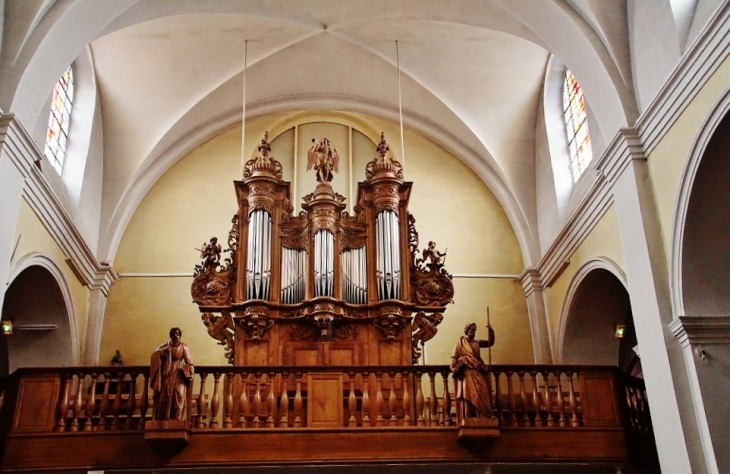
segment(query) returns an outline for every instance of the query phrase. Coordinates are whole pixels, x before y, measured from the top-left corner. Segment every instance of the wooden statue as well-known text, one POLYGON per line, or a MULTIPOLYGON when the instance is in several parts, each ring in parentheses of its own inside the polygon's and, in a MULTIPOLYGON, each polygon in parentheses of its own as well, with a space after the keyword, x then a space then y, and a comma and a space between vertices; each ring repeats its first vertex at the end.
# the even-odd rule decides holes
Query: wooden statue
POLYGON ((476 323, 468 323, 465 328, 465 335, 461 336, 454 349, 451 359, 450 367, 457 384, 456 398, 461 407, 461 418, 494 418, 491 407, 491 397, 488 380, 489 374, 489 367, 480 357, 480 347, 490 347, 494 344, 495 336, 491 326, 487 326, 489 333, 488 340, 479 340, 475 338, 477 327, 476 323))
POLYGON ((443 317, 442 313, 436 313, 428 315, 421 311, 414 316, 413 322, 411 328, 413 332, 412 339, 413 362, 415 365, 422 354, 421 348, 424 347, 425 343, 434 337, 438 330, 437 326, 443 321, 443 317))
POLYGON ((114 366, 123 366, 123 359, 121 353, 119 349, 116 349, 114 355, 111 359, 111 365, 114 366))
POLYGON ((331 146, 328 138, 322 138, 318 140, 312 139, 313 144, 308 153, 308 159, 307 170, 314 168, 316 172, 316 178, 319 183, 328 183, 332 181, 333 177, 332 171, 338 172, 339 154, 335 148, 331 146))
POLYGON ((217 237, 212 237, 208 243, 203 243, 202 245, 200 258, 204 260, 201 265, 203 269, 210 267, 216 268, 220 262, 221 246, 217 242, 217 237))
POLYGON ((153 419, 158 420, 187 420, 186 389, 192 380, 194 370, 193 361, 188 346, 181 341, 182 333, 178 327, 172 327, 169 332, 170 340, 160 345, 153 353, 151 357, 150 376, 150 386, 154 392, 154 404, 153 419))

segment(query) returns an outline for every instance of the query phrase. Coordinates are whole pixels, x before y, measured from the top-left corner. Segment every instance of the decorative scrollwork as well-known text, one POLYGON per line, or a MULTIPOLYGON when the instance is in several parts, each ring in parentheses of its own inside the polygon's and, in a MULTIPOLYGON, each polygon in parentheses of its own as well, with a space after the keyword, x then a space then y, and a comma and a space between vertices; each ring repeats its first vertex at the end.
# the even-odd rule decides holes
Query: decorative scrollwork
POLYGON ((415 264, 417 257, 418 253, 419 241, 419 236, 415 226, 416 219, 413 215, 409 213, 408 216, 408 243, 410 252, 413 257, 413 261, 415 264))
POLYGON ((191 292, 194 302, 200 305, 207 306, 221 306, 229 303, 231 295, 231 291, 230 284, 227 277, 221 277, 215 274, 209 267, 205 272, 196 276, 193 281, 191 292))
POLYGON ((291 324, 289 331, 289 339, 293 341, 300 340, 310 340, 314 338, 314 329, 310 326, 302 324, 291 324))
POLYGON ((440 307, 452 302, 454 291, 453 282, 448 274, 433 272, 424 273, 416 270, 412 275, 412 288, 415 300, 418 305, 425 306, 435 306, 440 307))
POLYGON ((356 326, 348 324, 336 328, 334 332, 334 338, 341 340, 356 339, 359 333, 356 326))

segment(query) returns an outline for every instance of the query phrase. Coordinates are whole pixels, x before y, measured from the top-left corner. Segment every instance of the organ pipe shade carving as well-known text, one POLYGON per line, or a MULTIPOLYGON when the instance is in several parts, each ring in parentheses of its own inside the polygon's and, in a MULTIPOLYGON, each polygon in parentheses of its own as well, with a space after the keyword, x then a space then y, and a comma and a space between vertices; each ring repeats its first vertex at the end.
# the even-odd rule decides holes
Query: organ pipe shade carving
POLYGON ((258 209, 250 212, 248 231, 248 259, 246 276, 247 280, 247 299, 269 299, 271 279, 271 255, 272 221, 269 212, 263 209, 258 209))
POLYGON ((367 267, 366 263, 367 257, 367 248, 364 246, 359 248, 344 250, 341 255, 342 273, 342 279, 343 283, 342 296, 343 300, 351 304, 367 304, 367 267))
POLYGON ((334 297, 334 234, 328 230, 324 229, 320 229, 315 233, 314 248, 314 296, 325 296, 334 297))
POLYGON ((378 300, 400 299, 400 253, 399 222, 398 215, 395 211, 387 209, 382 211, 377 215, 375 228, 376 236, 376 275, 378 294, 378 300))
POLYGON ((302 302, 305 297, 305 288, 307 263, 307 254, 305 250, 301 249, 292 249, 283 247, 281 261, 281 283, 280 300, 282 304, 294 304, 302 302))

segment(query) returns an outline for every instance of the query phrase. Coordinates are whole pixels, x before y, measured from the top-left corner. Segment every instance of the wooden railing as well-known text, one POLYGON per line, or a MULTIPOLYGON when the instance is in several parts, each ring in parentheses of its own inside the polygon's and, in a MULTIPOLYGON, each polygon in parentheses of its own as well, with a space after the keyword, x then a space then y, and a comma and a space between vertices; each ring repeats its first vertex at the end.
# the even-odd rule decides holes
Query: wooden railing
POLYGON ((100 367, 20 370, 0 381, 0 470, 34 470, 145 467, 224 465, 270 465, 333 462, 480 462, 487 460, 506 462, 551 462, 626 463, 654 467, 651 420, 642 381, 630 378, 609 367, 495 365, 490 375, 493 412, 499 421, 497 436, 486 441, 460 438, 461 423, 453 376, 447 366, 347 367, 196 367, 194 380, 188 388, 188 446, 178 455, 161 456, 145 422, 153 417, 153 395, 149 387, 149 367, 100 367), (44 456, 24 456, 24 452, 47 452, 44 456))
MULTIPOLYGON (((335 413, 323 413, 324 427, 340 422, 342 428, 398 427, 449 427, 458 425, 454 379, 447 366, 379 367, 213 367, 197 366, 194 380, 188 389, 190 430, 262 429, 279 428, 304 429, 319 424, 310 404, 312 385, 326 374, 332 382, 326 387, 341 387, 333 397, 341 397, 341 403, 334 403, 335 413)), ((645 393, 639 381, 621 376, 612 368, 570 366, 500 366, 493 366, 491 376, 492 406, 502 428, 572 428, 603 426, 625 427, 639 433, 652 434, 645 393)), ((57 392, 52 426, 47 430, 60 433, 144 430, 144 421, 151 418, 153 404, 147 367, 102 367, 96 368, 66 368, 55 371, 34 370, 25 376, 38 375, 45 384, 34 389, 47 389, 52 378, 57 379, 57 392)), ((14 430, 27 431, 30 427, 15 424, 14 430)), ((20 399, 18 409, 24 406, 20 399)))

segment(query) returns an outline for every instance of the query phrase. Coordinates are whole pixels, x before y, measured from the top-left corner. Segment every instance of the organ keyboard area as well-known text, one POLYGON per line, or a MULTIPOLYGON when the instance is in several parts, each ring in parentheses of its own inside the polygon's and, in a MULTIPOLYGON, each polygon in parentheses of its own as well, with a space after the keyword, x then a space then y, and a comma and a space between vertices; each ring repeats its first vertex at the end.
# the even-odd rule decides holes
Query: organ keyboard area
POLYGON ((222 251, 215 237, 202 247, 202 264, 196 266, 192 290, 193 299, 199 306, 209 334, 223 345, 230 363, 237 365, 409 365, 417 363, 427 333, 432 337, 447 305, 453 297, 453 284, 443 265, 443 254, 436 250, 432 241, 421 253, 413 216, 407 210, 412 183, 404 181, 402 165, 389 156, 385 137, 381 134, 376 157, 366 165, 364 182, 359 182, 353 214, 347 213, 345 199, 331 185, 333 175, 338 169, 339 155, 326 137, 314 141, 308 155, 308 169, 314 169, 318 182, 313 192, 303 197, 300 212, 294 213, 290 184, 284 181, 281 164, 271 156, 267 135, 260 141, 259 156, 245 163, 243 180, 234 182, 239 205, 228 239, 228 248, 222 251))

